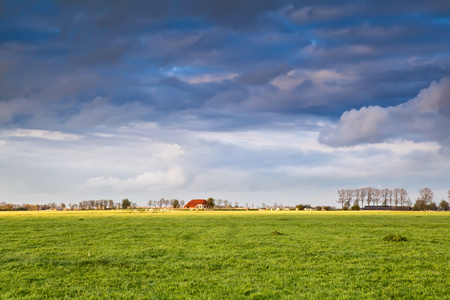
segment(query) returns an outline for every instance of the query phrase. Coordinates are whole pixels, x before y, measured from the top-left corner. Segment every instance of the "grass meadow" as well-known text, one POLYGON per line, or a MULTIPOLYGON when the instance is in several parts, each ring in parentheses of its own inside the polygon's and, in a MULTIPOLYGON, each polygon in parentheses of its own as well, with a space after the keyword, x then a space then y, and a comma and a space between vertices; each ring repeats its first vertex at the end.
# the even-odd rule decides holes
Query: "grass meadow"
POLYGON ((450 214, 445 212, 312 212, 301 211, 207 212, 202 211, 180 212, 168 212, 69 211, 65 212, 0 212, 0 299, 105 299, 324 299, 450 299, 450 214), (389 234, 405 236, 408 241, 387 242, 382 239, 389 234))

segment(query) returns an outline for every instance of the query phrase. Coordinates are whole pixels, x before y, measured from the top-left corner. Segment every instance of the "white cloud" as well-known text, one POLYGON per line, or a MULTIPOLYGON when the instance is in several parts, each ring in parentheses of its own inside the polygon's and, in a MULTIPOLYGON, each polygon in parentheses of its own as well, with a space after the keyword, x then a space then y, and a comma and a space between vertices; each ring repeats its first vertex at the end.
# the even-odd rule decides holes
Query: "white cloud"
POLYGON ((258 131, 248 131, 226 132, 204 132, 196 133, 196 138, 203 139, 206 141, 214 143, 220 143, 226 145, 231 145, 235 147, 247 149, 253 149, 263 151, 271 150, 290 149, 300 151, 317 151, 326 152, 333 151, 333 149, 325 145, 320 144, 317 139, 319 133, 314 131, 300 131, 260 130, 258 131))
POLYGON ((220 82, 226 80, 232 80, 236 78, 240 74, 236 73, 212 73, 210 74, 203 74, 185 75, 183 74, 177 75, 178 78, 191 84, 207 83, 216 82, 220 82))
MULTIPOLYGON (((126 197, 139 204, 145 204, 149 199, 170 198, 185 199, 210 196, 240 202, 297 204, 296 203, 326 204, 333 205, 335 189, 371 185, 389 186, 392 182, 411 181, 412 193, 418 184, 417 174, 428 179, 444 178, 450 164, 441 160, 438 143, 394 140, 374 144, 335 148, 318 143, 318 132, 296 130, 285 127, 279 130, 251 130, 232 132, 202 132, 161 127, 151 122, 136 122, 125 126, 96 127, 94 131, 75 141, 65 140, 60 143, 46 143, 44 139, 14 138, 5 138, 6 143, 0 145, 0 163, 5 171, 0 176, 1 185, 7 196, 19 201, 44 203, 50 201, 73 203, 86 199, 105 198, 119 200, 126 197), (425 161, 430 171, 422 170, 425 161)), ((399 184, 408 189, 408 185, 399 184)))
POLYGON ((88 179, 85 185, 88 187, 110 187, 117 190, 132 189, 160 188, 164 189, 173 188, 179 188, 186 184, 188 179, 184 170, 180 167, 172 167, 165 171, 153 172, 146 172, 135 177, 126 179, 121 179, 110 176, 106 177, 97 177, 88 179))
POLYGON ((318 139, 323 143, 334 147, 339 146, 349 146, 364 143, 377 143, 385 141, 389 139, 397 139, 417 141, 436 141, 445 146, 449 144, 450 140, 450 92, 450 78, 444 78, 437 82, 432 82, 428 88, 421 90, 417 97, 399 105, 385 108, 374 106, 364 107, 358 110, 352 110, 343 114, 339 122, 335 127, 324 130, 318 139))
POLYGON ((310 69, 297 69, 289 71, 286 75, 279 76, 273 79, 271 83, 279 88, 284 91, 289 91, 299 85, 308 80, 315 84, 321 89, 326 88, 330 89, 330 87, 337 84, 340 85, 348 83, 357 79, 357 75, 350 71, 346 72, 342 72, 332 69, 308 70, 310 69))
POLYGON ((129 122, 129 120, 141 119, 143 117, 151 113, 153 109, 146 107, 144 107, 140 104, 136 102, 125 103, 121 105, 114 105, 108 98, 102 97, 95 97, 92 101, 83 104, 79 113, 73 116, 66 122, 65 126, 71 128, 84 128, 88 127, 118 125, 129 122))
POLYGON ((0 136, 5 138, 8 137, 30 138, 34 138, 50 140, 65 141, 75 141, 83 137, 80 135, 67 133, 63 133, 59 131, 52 131, 32 129, 16 129, 14 130, 7 130, 0 133, 0 136))

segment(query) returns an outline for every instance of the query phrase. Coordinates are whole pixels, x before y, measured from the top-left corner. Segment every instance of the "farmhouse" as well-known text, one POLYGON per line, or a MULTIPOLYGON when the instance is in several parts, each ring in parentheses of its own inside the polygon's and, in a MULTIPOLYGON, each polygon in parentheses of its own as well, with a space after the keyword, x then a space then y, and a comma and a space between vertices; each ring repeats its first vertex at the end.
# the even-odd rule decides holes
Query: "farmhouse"
POLYGON ((189 208, 193 209, 194 208, 201 209, 208 208, 207 201, 204 199, 194 199, 190 201, 183 207, 185 208, 189 208))

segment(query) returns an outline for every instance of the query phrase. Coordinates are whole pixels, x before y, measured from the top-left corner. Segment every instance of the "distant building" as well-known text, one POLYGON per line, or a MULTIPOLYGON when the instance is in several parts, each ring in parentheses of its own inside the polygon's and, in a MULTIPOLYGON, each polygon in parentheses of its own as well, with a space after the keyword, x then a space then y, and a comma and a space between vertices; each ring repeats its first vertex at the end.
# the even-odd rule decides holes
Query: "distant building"
POLYGON ((194 199, 190 201, 184 206, 184 208, 197 209, 201 209, 208 208, 208 205, 206 200, 204 199, 194 199))
POLYGON ((411 207, 407 206, 364 206, 363 210, 411 210, 411 207))

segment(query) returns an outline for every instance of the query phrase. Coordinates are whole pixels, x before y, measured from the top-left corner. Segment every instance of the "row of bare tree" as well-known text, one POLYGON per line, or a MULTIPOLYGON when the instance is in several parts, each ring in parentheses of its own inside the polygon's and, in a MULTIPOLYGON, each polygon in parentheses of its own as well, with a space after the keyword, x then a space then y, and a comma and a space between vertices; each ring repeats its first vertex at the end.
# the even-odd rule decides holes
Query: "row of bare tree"
POLYGON ((365 202, 368 206, 372 205, 377 206, 381 205, 384 206, 406 206, 404 205, 411 206, 411 202, 408 196, 408 192, 404 188, 386 189, 381 189, 369 187, 354 189, 342 189, 337 192, 339 197, 337 202, 343 207, 349 207, 353 205, 357 205, 362 208, 365 202))
POLYGON ((112 209, 116 208, 119 204, 120 203, 114 203, 114 201, 112 200, 100 199, 102 200, 86 200, 79 202, 79 205, 73 204, 69 204, 70 208, 73 209, 77 208, 82 209, 89 209, 87 210, 94 209, 101 210, 112 209))
MULTIPOLYGON (((396 206, 394 207, 412 206, 412 202, 408 197, 408 192, 403 188, 386 189, 381 189, 369 187, 354 189, 344 189, 338 190, 338 195, 339 197, 337 202, 343 207, 349 207, 352 205, 357 205, 363 209, 365 203, 369 206, 396 206)), ((430 188, 424 188, 419 191, 420 196, 419 200, 423 201, 425 205, 432 204, 434 195, 430 188)), ((449 192, 449 200, 450 198, 450 190, 449 192)))
MULTIPOLYGON (((215 204, 215 208, 216 207, 230 208, 233 207, 233 202, 228 200, 218 199, 214 199, 215 204)), ((239 203, 238 202, 234 202, 234 207, 239 207, 239 203)), ((247 207, 248 207, 248 202, 247 205, 246 203, 247 207)))
POLYGON ((164 206, 166 207, 179 208, 184 206, 185 205, 185 201, 184 200, 170 199, 161 198, 160 200, 149 200, 148 202, 148 206, 156 208, 158 207, 161 208, 164 206))
POLYGON ((65 204, 60 204, 63 206, 59 206, 55 203, 54 202, 46 204, 22 204, 22 205, 3 202, 1 202, 0 205, 0 211, 25 210, 33 211, 44 210, 60 207, 65 207, 65 204))

